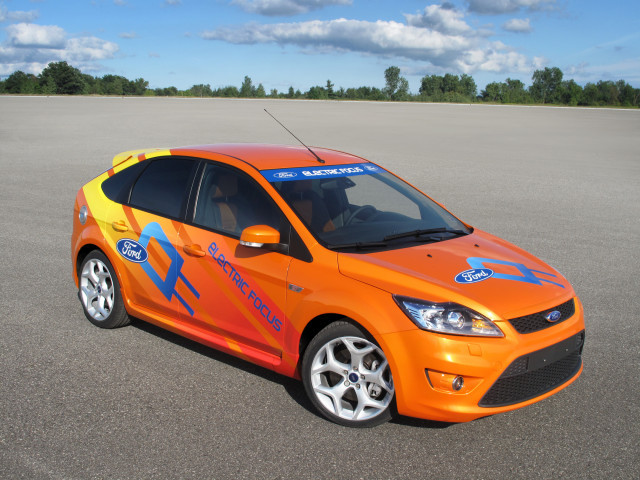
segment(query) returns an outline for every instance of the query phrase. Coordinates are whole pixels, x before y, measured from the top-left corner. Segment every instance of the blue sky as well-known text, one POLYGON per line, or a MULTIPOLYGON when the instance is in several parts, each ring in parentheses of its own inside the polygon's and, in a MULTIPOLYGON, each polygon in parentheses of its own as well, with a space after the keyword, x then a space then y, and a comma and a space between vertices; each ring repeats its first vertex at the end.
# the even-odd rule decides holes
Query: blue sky
POLYGON ((241 84, 246 74, 269 90, 286 91, 290 85, 303 91, 331 80, 337 87, 384 86, 384 70, 391 65, 400 67, 413 92, 417 92, 423 75, 451 73, 472 75, 481 89, 489 82, 515 78, 529 85, 533 70, 547 66, 559 66, 566 76, 582 84, 590 81, 623 79, 640 88, 640 4, 638 0, 615 1, 593 0, 450 0, 442 2, 409 0, 384 1, 380 0, 0 0, 0 77, 18 70, 38 74, 49 62, 63 60, 91 75, 117 74, 132 79, 143 77, 153 87, 175 86, 182 90, 203 82, 215 88, 241 84))

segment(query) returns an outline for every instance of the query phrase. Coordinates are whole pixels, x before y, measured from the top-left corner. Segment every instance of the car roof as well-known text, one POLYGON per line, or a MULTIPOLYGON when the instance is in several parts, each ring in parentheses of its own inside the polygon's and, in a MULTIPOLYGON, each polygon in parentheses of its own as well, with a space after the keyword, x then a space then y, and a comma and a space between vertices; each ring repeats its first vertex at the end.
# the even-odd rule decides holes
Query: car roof
POLYGON ((310 147, 325 163, 320 163, 312 153, 304 146, 241 143, 235 144, 218 144, 193 146, 174 148, 170 150, 173 155, 200 156, 206 158, 213 154, 229 156, 244 161, 259 170, 316 166, 326 166, 368 162, 364 159, 347 153, 329 149, 316 147, 310 147))

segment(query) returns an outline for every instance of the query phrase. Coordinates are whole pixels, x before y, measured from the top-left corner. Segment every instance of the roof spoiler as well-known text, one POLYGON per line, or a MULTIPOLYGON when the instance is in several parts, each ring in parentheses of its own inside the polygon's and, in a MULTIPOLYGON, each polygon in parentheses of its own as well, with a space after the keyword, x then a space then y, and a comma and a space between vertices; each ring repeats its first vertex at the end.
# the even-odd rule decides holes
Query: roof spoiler
POLYGON ((149 148, 145 149, 141 149, 126 151, 118 154, 113 157, 112 164, 112 168, 126 161, 135 156, 142 154, 155 152, 162 151, 166 151, 166 149, 158 148, 149 148))

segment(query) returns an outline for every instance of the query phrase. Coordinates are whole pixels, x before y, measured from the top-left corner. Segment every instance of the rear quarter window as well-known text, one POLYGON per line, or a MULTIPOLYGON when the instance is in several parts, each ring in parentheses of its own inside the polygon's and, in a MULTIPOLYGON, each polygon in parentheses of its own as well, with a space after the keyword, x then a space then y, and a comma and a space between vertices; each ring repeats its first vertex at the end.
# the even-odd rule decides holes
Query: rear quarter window
POLYGON ((140 174, 147 165, 145 162, 138 162, 106 179, 102 184, 102 189, 107 198, 115 202, 122 204, 127 204, 129 201, 129 197, 132 186, 140 174))
POLYGON ((148 211, 172 218, 180 218, 185 209, 189 194, 196 162, 189 159, 166 158, 152 161, 144 170, 135 183, 131 192, 129 203, 132 207, 148 211))

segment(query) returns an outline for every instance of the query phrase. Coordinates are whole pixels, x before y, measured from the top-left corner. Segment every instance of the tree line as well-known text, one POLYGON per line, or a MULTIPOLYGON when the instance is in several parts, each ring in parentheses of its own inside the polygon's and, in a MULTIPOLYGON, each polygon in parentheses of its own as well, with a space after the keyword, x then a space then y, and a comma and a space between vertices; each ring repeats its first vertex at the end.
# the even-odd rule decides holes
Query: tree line
POLYGON ((108 74, 101 77, 85 74, 65 62, 51 62, 38 76, 17 70, 0 83, 0 94, 82 95, 155 96, 267 98, 402 101, 469 103, 486 102, 509 104, 534 104, 638 107, 640 103, 640 89, 633 87, 623 80, 615 81, 603 80, 581 86, 572 79, 565 80, 563 73, 557 66, 534 71, 531 85, 527 87, 522 81, 508 78, 503 82, 492 82, 479 92, 472 76, 464 74, 427 75, 423 77, 417 94, 410 93, 407 79, 400 75, 400 68, 392 66, 384 70, 385 87, 381 89, 376 87, 336 88, 330 79, 323 85, 312 86, 305 92, 290 87, 285 93, 272 88, 268 94, 262 84, 255 85, 249 76, 245 76, 240 87, 228 86, 214 89, 208 84, 197 84, 186 90, 180 90, 173 86, 162 88, 149 89, 149 82, 141 78, 130 80, 122 76, 108 74))

